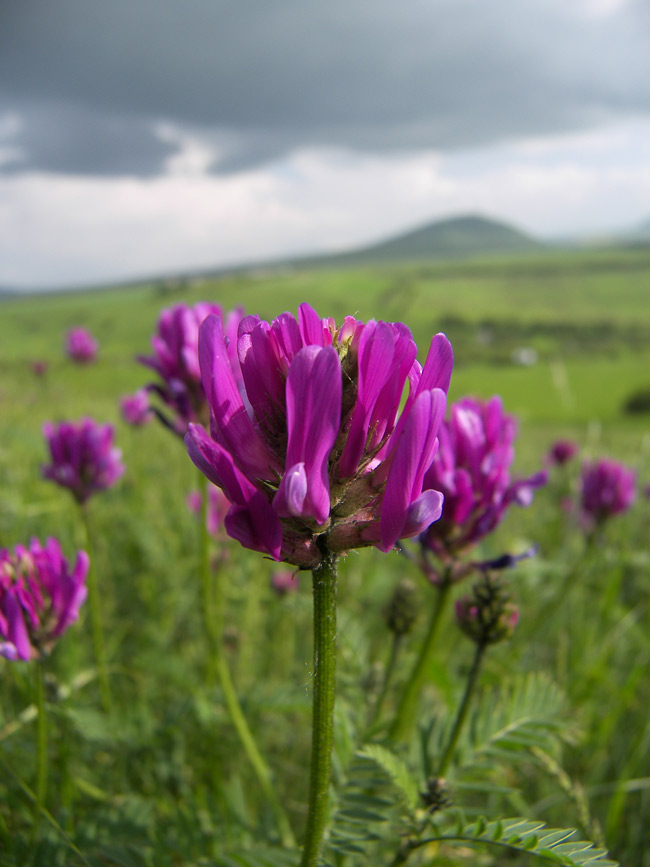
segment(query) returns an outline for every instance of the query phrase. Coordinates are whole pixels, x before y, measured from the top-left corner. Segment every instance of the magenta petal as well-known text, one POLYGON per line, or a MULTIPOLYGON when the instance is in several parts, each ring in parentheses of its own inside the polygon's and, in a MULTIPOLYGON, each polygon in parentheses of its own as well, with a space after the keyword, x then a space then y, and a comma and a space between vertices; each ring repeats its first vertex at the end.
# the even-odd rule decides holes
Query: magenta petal
POLYGON ((263 429, 272 424, 279 414, 283 413, 285 378, 275 351, 276 342, 270 332, 270 327, 267 322, 255 321, 255 317, 248 317, 241 323, 239 341, 239 361, 247 396, 258 424, 263 429))
POLYGON ((329 326, 329 321, 321 319, 313 308, 308 303, 302 303, 298 308, 300 333, 305 346, 313 345, 321 347, 332 344, 332 335, 329 326))
POLYGON ((434 490, 425 490, 408 510, 405 524, 399 538, 409 538, 418 535, 441 517, 444 501, 444 496, 441 492, 434 490))
POLYGON ((18 658, 28 661, 31 657, 32 650, 22 608, 19 604, 13 593, 8 593, 5 605, 5 614, 8 626, 7 634, 8 642, 16 648, 18 658))
POLYGON ((393 376, 394 336, 392 328, 385 323, 377 323, 371 320, 363 328, 359 342, 358 353, 358 398, 354 408, 346 441, 337 469, 337 474, 340 479, 348 478, 355 473, 365 448, 373 410, 387 379, 393 376))
POLYGON ((342 377, 338 352, 332 347, 309 346, 302 349, 295 357, 289 370, 286 386, 286 401, 288 438, 286 466, 292 467, 303 462, 307 483, 307 494, 302 513, 302 517, 313 517, 319 523, 323 523, 329 515, 330 503, 328 468, 329 455, 337 437, 340 423, 342 377))
POLYGON ((255 508, 234 504, 230 509, 225 518, 224 525, 229 536, 239 542, 246 548, 268 554, 276 560, 280 560, 282 533, 279 520, 274 527, 269 527, 264 539, 260 536, 260 521, 264 519, 255 508))
POLYGON ((299 517, 304 514, 304 510, 308 487, 304 462, 299 462, 286 471, 273 501, 273 506, 276 512, 282 517, 299 517))
POLYGON ((257 433, 246 410, 236 381, 231 368, 220 317, 212 314, 202 323, 199 335, 199 354, 203 385, 214 416, 214 430, 216 437, 234 457, 245 474, 251 477, 269 480, 274 479, 273 468, 277 468, 277 463, 257 433))
POLYGON ((418 389, 420 391, 439 388, 448 393, 453 367, 453 352, 451 344, 444 333, 438 333, 433 337, 427 357, 422 372, 418 389))
MULTIPOLYGON (((219 444, 212 440, 200 425, 190 424, 185 440, 189 456, 207 478, 222 489, 231 503, 241 508, 236 510, 237 519, 233 525, 237 527, 237 532, 242 532, 244 514, 255 539, 255 546, 246 542, 246 546, 265 552, 278 559, 281 547, 282 535, 280 520, 266 498, 244 475, 235 464, 230 453, 219 444)), ((225 521, 226 530, 230 535, 228 520, 225 521)), ((242 541, 238 535, 232 537, 242 541)))
POLYGON ((394 451, 394 457, 388 473, 382 508, 381 523, 382 550, 389 550, 401 536, 407 521, 408 511, 413 503, 421 494, 424 475, 433 460, 438 445, 437 434, 446 406, 446 396, 440 389, 422 392, 415 400, 394 451))

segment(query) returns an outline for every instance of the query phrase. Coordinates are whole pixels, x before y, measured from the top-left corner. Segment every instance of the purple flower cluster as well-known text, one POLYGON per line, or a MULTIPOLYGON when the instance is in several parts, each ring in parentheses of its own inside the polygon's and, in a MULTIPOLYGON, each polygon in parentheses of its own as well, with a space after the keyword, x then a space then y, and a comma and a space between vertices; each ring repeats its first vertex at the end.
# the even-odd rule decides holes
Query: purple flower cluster
POLYGON ((46 423, 43 428, 43 433, 48 442, 52 463, 42 466, 42 476, 70 490, 77 501, 83 505, 94 492, 112 487, 125 471, 121 459, 121 450, 113 447, 114 429, 110 424, 102 425, 90 418, 85 418, 78 422, 63 422, 59 424, 46 423))
POLYGON ((209 316, 200 329, 199 356, 203 384, 210 408, 210 430, 191 423, 185 440, 191 459, 204 474, 223 490, 231 504, 225 523, 228 534, 244 546, 308 569, 319 565, 325 551, 336 553, 371 544, 387 552, 399 539, 415 536, 440 516, 443 495, 422 482, 438 448, 437 432, 444 413, 453 360, 451 347, 444 334, 434 336, 424 368, 416 361, 417 347, 408 328, 401 323, 361 322, 349 316, 338 329, 332 319, 321 319, 309 305, 302 304, 297 318, 286 312, 270 323, 252 315, 241 320, 236 342, 228 342, 219 316, 209 316), (405 383, 410 385, 403 412, 397 415, 405 383))
POLYGON ((582 480, 581 506, 584 517, 597 524, 601 523, 611 516, 625 512, 634 502, 636 494, 636 479, 634 471, 623 464, 611 459, 602 459, 594 463, 585 462, 582 467, 581 482, 582 480))
POLYGON ((571 440, 565 439, 559 439, 551 445, 546 458, 546 463, 553 466, 563 466, 575 457, 579 451, 579 447, 577 443, 571 440))
POLYGON ((150 407, 148 393, 146 389, 142 388, 131 395, 125 395, 120 400, 120 407, 123 419, 127 424, 137 427, 143 426, 149 423, 153 418, 153 412, 150 407))
POLYGON ((81 327, 77 327, 69 330, 66 335, 65 346, 65 351, 69 358, 78 363, 83 364, 94 361, 96 357, 98 349, 98 343, 92 335, 87 329, 81 327))
MULTIPOLYGON (((147 385, 148 390, 158 394, 167 407, 173 412, 174 417, 171 421, 161 414, 165 423, 179 434, 184 435, 190 422, 208 422, 208 410, 199 367, 198 354, 199 327, 208 315, 216 315, 223 318, 223 309, 218 305, 200 301, 192 307, 181 304, 162 311, 157 324, 157 332, 150 340, 154 351, 152 356, 138 356, 138 361, 154 370, 161 381, 147 385)), ((237 376, 236 333, 244 311, 238 310, 230 313, 225 322, 225 331, 231 344, 230 357, 232 369, 237 376)))
POLYGON ((89 564, 87 553, 79 550, 72 571, 56 539, 49 538, 44 547, 34 538, 27 547, 18 544, 12 552, 7 549, 0 550, 0 655, 11 660, 27 660, 39 657, 48 652, 57 638, 77 619, 80 608, 87 596, 86 580, 89 564))
POLYGON ((435 460, 425 478, 425 486, 438 489, 444 493, 444 505, 441 519, 430 527, 421 537, 422 544, 445 561, 452 559, 477 543, 496 528, 510 504, 525 506, 531 504, 534 489, 546 484, 547 475, 544 470, 524 479, 511 481, 509 472, 514 456, 513 444, 517 434, 517 424, 513 416, 504 413, 501 400, 497 395, 484 402, 467 397, 452 405, 450 420, 443 422, 439 433, 440 447, 435 460))

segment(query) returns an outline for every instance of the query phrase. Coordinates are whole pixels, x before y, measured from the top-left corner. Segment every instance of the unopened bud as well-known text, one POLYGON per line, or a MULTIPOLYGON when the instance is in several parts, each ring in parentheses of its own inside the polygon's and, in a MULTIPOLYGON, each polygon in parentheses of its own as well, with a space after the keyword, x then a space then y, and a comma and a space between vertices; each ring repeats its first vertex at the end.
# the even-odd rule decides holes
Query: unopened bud
POLYGON ((417 607, 415 587, 408 579, 402 579, 396 587, 386 609, 386 622, 389 630, 397 636, 403 636, 410 632, 417 617, 417 607))
POLYGON ((489 573, 485 573, 481 580, 474 585, 471 595, 461 597, 456 603, 456 619, 462 631, 477 644, 485 645, 499 642, 509 637, 517 624, 519 616, 518 609, 510 600, 508 594, 500 580, 489 573))
POLYGON ((445 779, 439 777, 431 776, 426 780, 425 789, 420 794, 428 812, 432 814, 440 811, 450 806, 452 802, 445 779))

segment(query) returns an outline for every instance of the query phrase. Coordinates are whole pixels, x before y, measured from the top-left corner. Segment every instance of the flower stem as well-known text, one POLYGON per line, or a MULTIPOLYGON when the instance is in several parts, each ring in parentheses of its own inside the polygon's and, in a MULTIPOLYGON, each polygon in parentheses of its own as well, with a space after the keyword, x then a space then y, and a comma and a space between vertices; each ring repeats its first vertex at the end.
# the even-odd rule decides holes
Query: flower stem
MULTIPOLYGON (((273 785, 270 771, 258 748, 242 710, 224 653, 222 643, 223 621, 223 604, 220 593, 219 606, 214 606, 213 579, 210 564, 210 540, 206 522, 208 487, 203 481, 201 485, 202 499, 200 542, 200 557, 203 623, 208 650, 208 676, 210 680, 216 672, 228 714, 242 745, 274 814, 283 845, 290 848, 296 844, 291 827, 273 785)), ((221 576, 216 575, 217 583, 221 576)))
POLYGON ((446 572, 437 588, 437 597, 432 612, 426 637, 417 660, 402 695, 398 709, 389 732, 389 737, 393 740, 402 740, 406 738, 412 729, 417 713, 417 705, 420 692, 432 663, 435 644, 442 613, 451 587, 451 580, 446 572))
POLYGON ((483 657, 488 645, 482 642, 477 644, 473 663, 468 676, 462 701, 456 716, 450 737, 440 762, 437 773, 439 777, 444 777, 452 757, 465 721, 477 681, 483 657))
POLYGON ((92 634, 95 658, 97 666, 101 701, 104 711, 109 713, 112 709, 112 697, 106 661, 103 634, 102 620, 92 536, 87 506, 85 504, 80 507, 85 531, 85 545, 90 561, 87 579, 88 597, 91 619, 92 634))
POLYGON ((332 750, 333 744, 336 656, 336 623, 337 561, 335 555, 325 552, 321 563, 313 572, 314 628, 314 648, 312 744, 308 816, 301 867, 315 867, 319 858, 327 820, 332 750))

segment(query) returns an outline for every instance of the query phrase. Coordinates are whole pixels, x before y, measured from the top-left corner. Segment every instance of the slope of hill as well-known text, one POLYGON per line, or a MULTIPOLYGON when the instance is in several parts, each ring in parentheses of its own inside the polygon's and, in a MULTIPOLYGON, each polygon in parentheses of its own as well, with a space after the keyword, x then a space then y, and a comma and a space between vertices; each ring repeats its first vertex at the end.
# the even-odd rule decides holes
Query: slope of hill
POLYGON ((416 260, 473 258, 472 257, 533 252, 544 248, 541 243, 517 229, 498 221, 475 215, 469 215, 433 222, 376 244, 346 253, 333 255, 329 257, 317 257, 319 263, 336 264, 345 264, 416 260))

